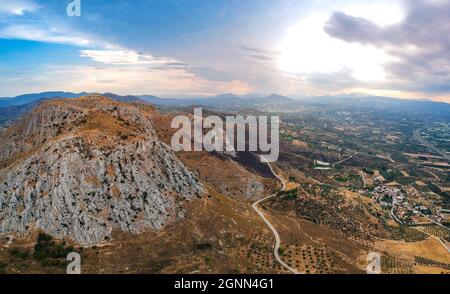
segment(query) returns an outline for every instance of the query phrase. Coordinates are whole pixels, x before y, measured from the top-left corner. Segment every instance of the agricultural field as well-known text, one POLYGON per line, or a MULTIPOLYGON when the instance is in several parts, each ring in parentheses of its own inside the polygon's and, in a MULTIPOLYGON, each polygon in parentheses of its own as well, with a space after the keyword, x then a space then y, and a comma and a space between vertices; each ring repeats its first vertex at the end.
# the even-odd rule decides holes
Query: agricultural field
POLYGON ((300 246, 289 246, 286 248, 282 248, 281 255, 288 265, 296 269, 301 272, 308 274, 328 274, 337 272, 336 265, 334 259, 336 258, 333 253, 328 250, 327 247, 300 246))
POLYGON ((382 255, 381 260, 382 269, 382 273, 389 274, 413 274, 414 272, 414 263, 408 260, 401 259, 397 258, 387 255, 382 255))
POLYGON ((250 238, 251 242, 241 248, 239 252, 239 257, 244 258, 250 261, 253 267, 245 269, 249 272, 268 273, 266 274, 281 272, 286 272, 275 259, 273 254, 273 250, 274 242, 272 235, 268 233, 264 234, 255 230, 251 230, 250 234, 250 238))
POLYGON ((450 230, 435 224, 430 224, 432 225, 428 225, 417 227, 417 229, 422 231, 426 233, 436 237, 445 239, 450 238, 450 230))
POLYGON ((390 234, 391 238, 394 240, 409 242, 415 242, 422 241, 428 238, 428 235, 414 228, 409 227, 401 225, 386 225, 385 228, 390 234))

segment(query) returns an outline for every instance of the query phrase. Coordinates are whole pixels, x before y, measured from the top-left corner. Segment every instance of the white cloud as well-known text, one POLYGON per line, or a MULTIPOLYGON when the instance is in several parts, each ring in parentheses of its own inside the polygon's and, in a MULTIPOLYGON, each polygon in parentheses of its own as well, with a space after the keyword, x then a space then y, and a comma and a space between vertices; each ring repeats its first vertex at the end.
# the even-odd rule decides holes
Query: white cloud
POLYGON ((3 96, 12 96, 25 93, 42 92, 54 89, 76 92, 113 92, 119 94, 135 95, 142 94, 152 94, 168 96, 175 96, 180 94, 193 95, 213 95, 230 91, 239 94, 250 94, 256 90, 244 82, 234 80, 227 82, 213 81, 199 77, 181 69, 155 70, 147 66, 134 66, 102 65, 98 66, 74 65, 47 66, 35 69, 17 76, 10 75, 0 80, 0 89, 4 90, 3 96), (36 72, 45 72, 45 75, 36 74, 36 72))
POLYGON ((118 93, 128 94, 155 93, 159 95, 185 94, 190 95, 212 95, 224 92, 232 92, 240 94, 246 94, 255 91, 248 83, 233 79, 224 81, 220 80, 212 80, 207 77, 203 77, 191 71, 188 65, 175 59, 164 57, 157 57, 147 54, 140 53, 132 50, 122 49, 116 50, 81 50, 81 56, 89 58, 105 65, 97 66, 94 71, 92 67, 77 67, 77 72, 82 73, 83 79, 78 78, 72 80, 83 81, 81 85, 90 89, 97 89, 94 91, 101 92, 114 91, 118 93))
POLYGON ((28 0, 2 0, 0 3, 0 15, 22 15, 26 12, 31 12, 35 11, 40 7, 35 2, 28 0))
POLYGON ((107 64, 118 65, 163 65, 169 63, 176 62, 178 61, 170 59, 164 58, 157 58, 151 55, 145 54, 130 50, 81 50, 81 56, 90 58, 94 61, 107 64))
POLYGON ((324 29, 334 12, 341 11, 353 16, 367 19, 381 27, 385 27, 402 22, 406 15, 406 9, 400 0, 381 0, 377 1, 359 0, 352 1, 334 1, 299 20, 287 33, 277 49, 281 52, 277 59, 279 69, 286 72, 307 76, 320 74, 325 75, 333 74, 338 75, 343 72, 347 72, 358 81, 369 82, 384 81, 388 76, 384 66, 388 63, 394 61, 394 57, 390 56, 386 51, 372 46, 348 42, 331 37, 324 29))
POLYGON ((9 39, 19 39, 23 40, 43 42, 64 44, 68 44, 77 46, 81 46, 85 47, 94 45, 94 41, 84 37, 78 36, 71 31, 65 32, 54 29, 49 29, 49 28, 26 25, 13 25, 0 29, 0 38, 9 39))

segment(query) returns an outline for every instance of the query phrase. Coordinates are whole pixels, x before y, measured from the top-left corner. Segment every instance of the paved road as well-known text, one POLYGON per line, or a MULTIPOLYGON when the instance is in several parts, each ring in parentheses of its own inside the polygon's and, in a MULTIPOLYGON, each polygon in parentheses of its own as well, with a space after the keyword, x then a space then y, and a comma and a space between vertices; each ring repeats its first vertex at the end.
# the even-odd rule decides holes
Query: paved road
MULTIPOLYGON (((255 202, 252 206, 253 208, 258 214, 266 224, 272 232, 275 238, 274 255, 277 262, 289 271, 294 274, 301 274, 297 270, 291 267, 284 262, 279 255, 279 250, 281 241, 278 233, 276 229, 267 219, 261 210, 258 209, 259 204, 278 195, 276 193, 255 202)), ((268 161, 261 155, 261 159, 266 162, 275 177, 282 182, 282 191, 286 190, 286 184, 284 180, 278 175, 274 171, 272 167, 268 161)))
POLYGON ((450 157, 443 151, 439 149, 431 143, 422 138, 420 134, 420 130, 415 130, 413 134, 414 139, 423 145, 427 147, 435 152, 439 154, 447 160, 450 160, 450 157))
POLYGON ((358 152, 355 153, 349 157, 337 162, 333 164, 333 166, 341 164, 351 159, 358 154, 360 153, 358 152))

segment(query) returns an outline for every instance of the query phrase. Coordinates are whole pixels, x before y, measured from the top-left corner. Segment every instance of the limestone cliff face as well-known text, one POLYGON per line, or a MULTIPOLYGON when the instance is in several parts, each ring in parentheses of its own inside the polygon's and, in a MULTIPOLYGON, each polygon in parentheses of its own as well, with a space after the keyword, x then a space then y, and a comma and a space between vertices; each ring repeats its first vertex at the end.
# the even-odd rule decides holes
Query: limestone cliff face
POLYGON ((167 145, 159 141, 151 123, 151 117, 157 112, 150 106, 119 103, 100 96, 93 96, 76 99, 48 101, 38 107, 0 135, 0 234, 24 234, 37 228, 57 237, 68 237, 83 245, 93 245, 107 239, 114 228, 135 233, 147 230, 157 230, 181 215, 180 202, 203 193, 203 188, 195 176, 180 162, 167 145))

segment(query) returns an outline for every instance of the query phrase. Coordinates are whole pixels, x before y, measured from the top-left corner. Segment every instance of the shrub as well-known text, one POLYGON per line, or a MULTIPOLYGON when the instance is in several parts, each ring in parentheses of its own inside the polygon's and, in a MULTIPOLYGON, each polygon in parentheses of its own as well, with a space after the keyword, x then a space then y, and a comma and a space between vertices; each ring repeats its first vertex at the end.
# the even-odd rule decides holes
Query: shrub
POLYGON ((66 260, 65 259, 70 252, 74 252, 76 250, 71 246, 65 246, 64 244, 55 242, 52 237, 44 233, 40 233, 37 239, 37 241, 34 247, 33 258, 40 261, 42 266, 46 267, 57 266, 62 266, 66 264, 66 260))
POLYGON ((28 258, 29 254, 28 250, 26 249, 17 248, 13 248, 9 250, 10 255, 17 258, 21 259, 25 259, 28 258))

